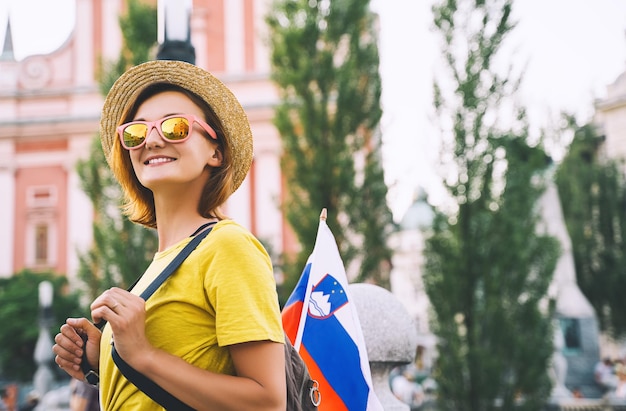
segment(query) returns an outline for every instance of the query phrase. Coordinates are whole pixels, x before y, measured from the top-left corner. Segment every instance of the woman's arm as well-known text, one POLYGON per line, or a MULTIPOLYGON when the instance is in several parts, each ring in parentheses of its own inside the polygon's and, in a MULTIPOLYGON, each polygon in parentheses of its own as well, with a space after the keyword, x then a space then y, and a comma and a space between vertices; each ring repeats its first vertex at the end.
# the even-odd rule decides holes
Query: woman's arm
POLYGON ((218 374, 199 369, 179 358, 160 350, 154 350, 136 359, 136 368, 173 395, 196 410, 234 410, 240 411, 249 410, 277 410, 284 411, 286 407, 285 361, 283 344, 267 341, 244 343, 230 346, 230 352, 236 368, 237 376, 218 374))
POLYGON ((167 391, 196 410, 229 410, 246 411, 277 410, 284 411, 286 406, 286 386, 284 350, 284 344, 268 341, 250 342, 232 345, 229 348, 237 376, 224 375, 204 370, 188 363, 182 359, 151 345, 145 334, 145 301, 139 297, 119 288, 112 288, 96 299, 91 307, 94 321, 107 320, 112 330, 116 351, 128 364, 167 391))

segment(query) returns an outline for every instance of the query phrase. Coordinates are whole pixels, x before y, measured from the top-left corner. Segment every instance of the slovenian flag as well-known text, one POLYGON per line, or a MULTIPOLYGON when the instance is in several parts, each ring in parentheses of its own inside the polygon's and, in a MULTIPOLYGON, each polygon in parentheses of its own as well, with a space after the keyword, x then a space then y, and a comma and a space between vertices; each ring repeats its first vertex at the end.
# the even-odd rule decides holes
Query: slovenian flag
POLYGON ((287 335, 306 363, 312 378, 318 382, 321 395, 320 411, 382 411, 383 407, 373 391, 369 363, 366 348, 355 305, 348 292, 348 281, 335 239, 325 220, 325 209, 321 217, 314 249, 305 267, 298 283, 282 311, 282 322, 287 335))

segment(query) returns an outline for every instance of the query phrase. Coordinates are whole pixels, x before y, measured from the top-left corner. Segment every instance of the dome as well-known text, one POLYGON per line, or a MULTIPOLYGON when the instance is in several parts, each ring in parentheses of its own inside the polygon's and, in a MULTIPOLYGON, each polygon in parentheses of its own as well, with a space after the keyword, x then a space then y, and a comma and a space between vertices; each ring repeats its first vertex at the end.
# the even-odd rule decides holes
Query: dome
POLYGON ((423 230, 431 227, 433 219, 435 214, 433 209, 427 201, 427 196, 425 191, 421 188, 420 188, 415 200, 403 217, 400 223, 400 228, 404 231, 423 230))

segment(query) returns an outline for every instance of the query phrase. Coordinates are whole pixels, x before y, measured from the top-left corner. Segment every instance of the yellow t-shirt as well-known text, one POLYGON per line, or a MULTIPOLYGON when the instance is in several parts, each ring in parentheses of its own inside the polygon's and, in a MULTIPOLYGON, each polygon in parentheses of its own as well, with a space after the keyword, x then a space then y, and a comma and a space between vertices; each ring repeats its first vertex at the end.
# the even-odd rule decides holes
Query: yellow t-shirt
MULTIPOLYGON (((233 221, 225 220, 216 224, 211 232, 187 258, 180 266, 146 302, 146 335, 153 345, 177 356, 198 367, 218 373, 234 375, 234 368, 228 350, 229 345, 251 341, 270 340, 284 344, 284 339, 274 277, 270 258, 260 242, 247 230, 233 221)), ((102 409, 107 411, 120 410, 164 410, 122 376, 111 358, 111 329, 108 325, 104 328, 100 348, 100 384, 102 409)), ((191 239, 187 238, 166 250, 158 253, 131 293, 138 295, 153 281, 191 239)))

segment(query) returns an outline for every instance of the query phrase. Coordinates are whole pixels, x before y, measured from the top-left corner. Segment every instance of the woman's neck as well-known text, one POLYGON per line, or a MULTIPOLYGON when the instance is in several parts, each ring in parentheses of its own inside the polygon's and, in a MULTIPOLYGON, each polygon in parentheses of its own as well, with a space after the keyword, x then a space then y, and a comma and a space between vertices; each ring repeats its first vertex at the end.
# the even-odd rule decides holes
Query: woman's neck
POLYGON ((200 215, 196 206, 198 202, 191 199, 185 199, 181 201, 159 201, 155 197, 155 209, 157 224, 157 231, 159 244, 158 249, 162 251, 170 247, 185 238, 190 236, 202 225, 211 222, 217 222, 218 218, 206 218, 200 215))
POLYGON ((193 218, 183 219, 183 218, 176 220, 178 223, 173 220, 171 220, 166 223, 158 223, 157 229, 159 246, 158 244, 158 251, 163 251, 179 242, 185 238, 189 237, 197 233, 200 228, 211 223, 215 223, 219 220, 215 218, 208 219, 197 215, 193 218))

